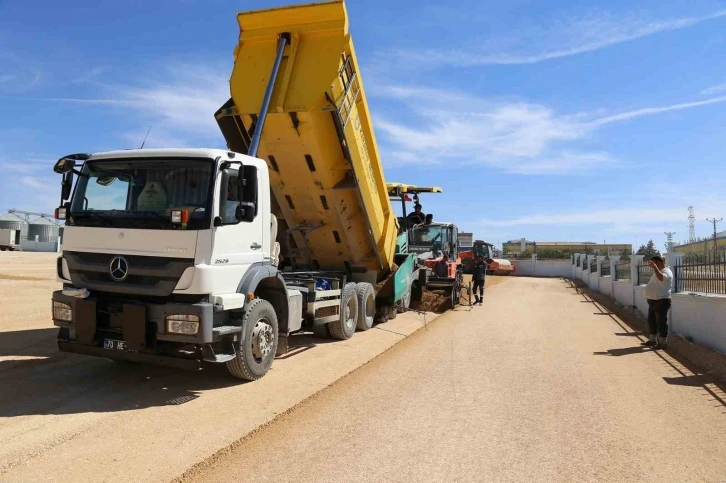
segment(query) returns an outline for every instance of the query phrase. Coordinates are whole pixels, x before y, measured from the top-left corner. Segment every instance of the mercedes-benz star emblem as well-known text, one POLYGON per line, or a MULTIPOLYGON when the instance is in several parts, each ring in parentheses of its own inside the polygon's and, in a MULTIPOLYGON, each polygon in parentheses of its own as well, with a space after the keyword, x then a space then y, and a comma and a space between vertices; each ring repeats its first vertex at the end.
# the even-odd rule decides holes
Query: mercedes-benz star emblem
POLYGON ((109 265, 109 273, 111 277, 114 281, 121 282, 126 278, 128 274, 129 266, 128 262, 125 258, 120 256, 115 256, 111 261, 109 265))

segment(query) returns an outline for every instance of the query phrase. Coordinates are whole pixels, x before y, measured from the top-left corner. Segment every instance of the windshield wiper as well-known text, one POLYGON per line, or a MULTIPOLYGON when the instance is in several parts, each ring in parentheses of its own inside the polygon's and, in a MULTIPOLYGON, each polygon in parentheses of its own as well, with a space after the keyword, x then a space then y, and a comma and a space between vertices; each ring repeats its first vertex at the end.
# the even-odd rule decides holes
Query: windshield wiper
POLYGON ((121 210, 115 210, 124 214, 133 215, 152 215, 159 219, 164 221, 170 226, 174 226, 170 218, 164 215, 162 215, 157 212, 149 210, 145 211, 121 210))
POLYGON ((71 217, 84 216, 88 215, 95 217, 101 221, 107 226, 111 226, 113 225, 109 219, 101 215, 94 211, 90 210, 85 210, 77 212, 71 212, 71 217))

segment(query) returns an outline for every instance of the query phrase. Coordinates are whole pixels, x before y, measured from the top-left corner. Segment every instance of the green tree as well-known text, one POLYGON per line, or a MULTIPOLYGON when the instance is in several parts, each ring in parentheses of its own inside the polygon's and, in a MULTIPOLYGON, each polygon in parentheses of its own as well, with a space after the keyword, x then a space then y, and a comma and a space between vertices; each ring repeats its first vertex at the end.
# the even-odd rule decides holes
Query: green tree
POLYGON ((655 256, 660 256, 661 254, 657 249, 652 239, 645 245, 641 245, 641 246, 636 253, 636 255, 644 255, 645 259, 648 260, 655 256))

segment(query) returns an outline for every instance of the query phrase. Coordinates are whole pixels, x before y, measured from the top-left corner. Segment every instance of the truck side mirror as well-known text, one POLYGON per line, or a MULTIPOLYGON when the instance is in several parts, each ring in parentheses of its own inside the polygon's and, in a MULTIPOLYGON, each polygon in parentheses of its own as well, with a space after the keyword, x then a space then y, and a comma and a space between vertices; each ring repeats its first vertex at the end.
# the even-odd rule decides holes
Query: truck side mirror
POLYGON ((97 184, 101 185, 102 186, 108 186, 113 183, 116 179, 116 177, 112 176, 103 176, 105 177, 100 177, 96 179, 97 184))
POLYGON ((74 169, 76 164, 76 160, 65 157, 58 160, 55 165, 53 169, 55 173, 62 174, 66 174, 74 169))
POLYGON ((255 204, 248 202, 242 202, 236 207, 235 216, 237 221, 244 222, 253 222, 255 215, 255 204))

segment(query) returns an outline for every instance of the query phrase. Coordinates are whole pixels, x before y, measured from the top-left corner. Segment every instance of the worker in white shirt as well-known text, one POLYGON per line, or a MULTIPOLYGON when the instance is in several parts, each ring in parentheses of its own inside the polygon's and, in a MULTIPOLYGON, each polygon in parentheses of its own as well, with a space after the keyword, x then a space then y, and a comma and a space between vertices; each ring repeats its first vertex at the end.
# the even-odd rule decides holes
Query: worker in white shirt
POLYGON ((653 256, 648 263, 653 268, 654 272, 647 284, 645 293, 648 305, 648 318, 649 340, 641 345, 661 349, 665 349, 667 344, 668 326, 667 319, 669 310, 671 306, 671 292, 673 280, 673 274, 670 268, 665 265, 665 260, 660 256, 653 256))

